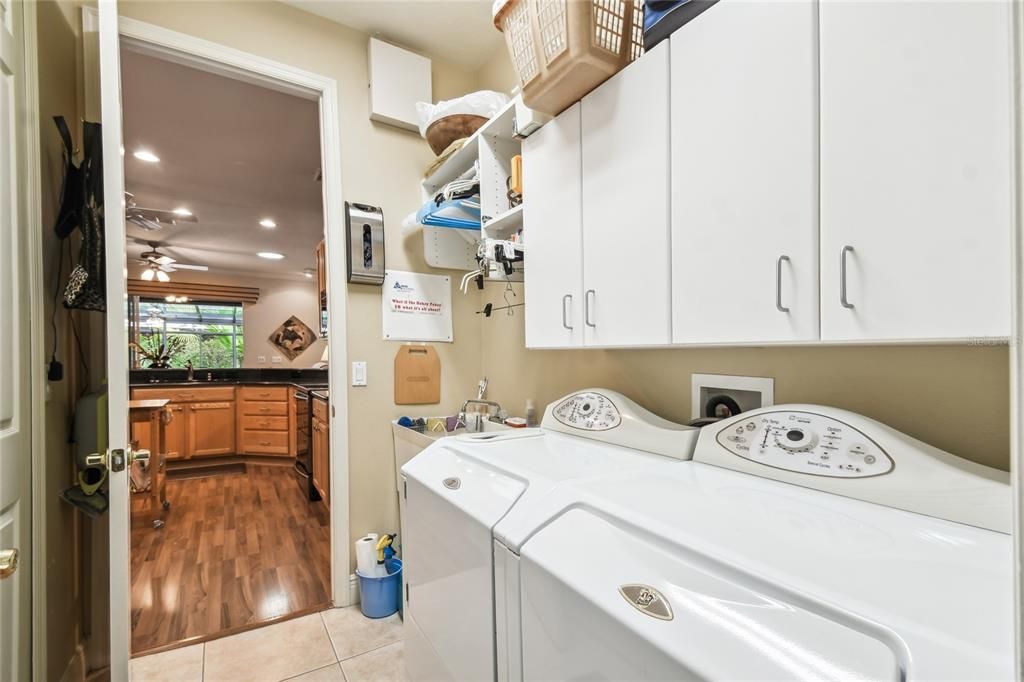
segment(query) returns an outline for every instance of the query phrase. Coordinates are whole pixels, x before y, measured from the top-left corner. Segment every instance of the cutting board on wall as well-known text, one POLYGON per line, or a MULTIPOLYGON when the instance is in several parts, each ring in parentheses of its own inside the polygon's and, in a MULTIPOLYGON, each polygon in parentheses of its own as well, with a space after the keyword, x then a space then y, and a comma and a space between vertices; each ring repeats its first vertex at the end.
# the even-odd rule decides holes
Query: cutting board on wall
POLYGON ((400 347, 395 357, 394 368, 394 402, 400 405, 435 404, 440 402, 440 359, 434 347, 429 345, 416 345, 408 344, 400 347))

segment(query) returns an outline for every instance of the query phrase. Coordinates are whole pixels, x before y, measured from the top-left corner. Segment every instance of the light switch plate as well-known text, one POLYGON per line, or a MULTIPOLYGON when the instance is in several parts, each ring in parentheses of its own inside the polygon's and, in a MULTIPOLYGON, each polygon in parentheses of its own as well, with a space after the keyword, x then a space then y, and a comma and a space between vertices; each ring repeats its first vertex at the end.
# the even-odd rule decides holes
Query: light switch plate
POLYGON ((266 363, 267 359, 265 355, 260 355, 258 356, 257 357, 257 362, 260 363, 266 363))
POLYGON ((275 355, 271 357, 271 360, 272 364, 280 364, 282 361, 282 357, 280 356, 275 355))
POLYGON ((367 363, 364 361, 352 361, 352 386, 356 387, 361 386, 367 386, 367 363))

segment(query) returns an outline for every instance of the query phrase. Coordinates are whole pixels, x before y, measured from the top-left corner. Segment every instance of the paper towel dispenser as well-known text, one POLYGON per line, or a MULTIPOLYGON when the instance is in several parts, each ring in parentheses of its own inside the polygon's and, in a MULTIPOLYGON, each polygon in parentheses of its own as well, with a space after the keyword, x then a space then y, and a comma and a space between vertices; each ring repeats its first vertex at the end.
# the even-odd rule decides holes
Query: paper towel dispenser
POLYGON ((348 283, 383 285, 385 272, 384 241, 384 228, 382 208, 356 203, 346 202, 346 224, 348 235, 347 263, 348 283))

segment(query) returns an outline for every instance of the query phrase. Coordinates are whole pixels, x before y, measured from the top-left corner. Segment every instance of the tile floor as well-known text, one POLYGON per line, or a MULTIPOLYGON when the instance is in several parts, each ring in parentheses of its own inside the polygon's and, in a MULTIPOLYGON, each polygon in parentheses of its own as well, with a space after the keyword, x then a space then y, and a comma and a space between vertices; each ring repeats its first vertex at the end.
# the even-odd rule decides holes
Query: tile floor
POLYGON ((366 619, 356 606, 329 610, 208 642, 132 659, 131 672, 133 682, 281 682, 285 680, 308 682, 401 682, 405 680, 401 621, 397 614, 384 619, 366 619))

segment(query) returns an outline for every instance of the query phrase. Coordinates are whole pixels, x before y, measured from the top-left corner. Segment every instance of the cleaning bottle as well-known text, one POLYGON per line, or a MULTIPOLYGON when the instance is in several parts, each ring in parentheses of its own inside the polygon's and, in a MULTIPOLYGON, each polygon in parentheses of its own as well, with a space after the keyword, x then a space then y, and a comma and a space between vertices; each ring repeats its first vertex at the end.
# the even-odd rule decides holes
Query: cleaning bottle
POLYGON ((525 412, 526 416, 526 426, 531 428, 538 426, 538 422, 535 405, 533 399, 526 399, 526 408, 525 412))

